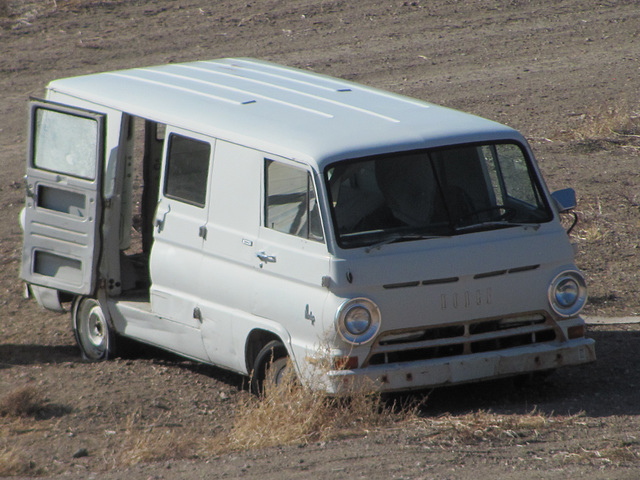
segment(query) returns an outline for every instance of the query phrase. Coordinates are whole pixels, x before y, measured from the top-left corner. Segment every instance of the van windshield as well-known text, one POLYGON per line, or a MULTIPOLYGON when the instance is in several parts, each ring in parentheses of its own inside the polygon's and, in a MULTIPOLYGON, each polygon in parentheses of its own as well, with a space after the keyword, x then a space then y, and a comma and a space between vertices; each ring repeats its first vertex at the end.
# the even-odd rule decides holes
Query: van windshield
POLYGON ((330 199, 333 221, 339 245, 343 248, 369 247, 398 241, 407 241, 432 237, 457 235, 486 230, 549 222, 553 216, 546 202, 536 175, 520 145, 513 143, 490 143, 478 145, 467 145, 427 151, 403 152, 334 163, 325 170, 325 179, 330 199))

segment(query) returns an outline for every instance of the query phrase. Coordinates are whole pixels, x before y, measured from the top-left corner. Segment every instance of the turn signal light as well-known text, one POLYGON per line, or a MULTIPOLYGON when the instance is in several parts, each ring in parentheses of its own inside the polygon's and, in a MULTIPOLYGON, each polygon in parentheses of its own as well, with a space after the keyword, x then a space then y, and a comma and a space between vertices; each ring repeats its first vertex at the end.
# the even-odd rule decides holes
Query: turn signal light
POLYGON ((335 357, 333 360, 333 366, 335 370, 349 370, 353 369, 358 368, 358 356, 345 356, 343 357, 335 357))
POLYGON ((583 325, 575 325, 577 326, 572 326, 568 328, 568 338, 571 339, 581 338, 585 336, 585 326, 583 325))

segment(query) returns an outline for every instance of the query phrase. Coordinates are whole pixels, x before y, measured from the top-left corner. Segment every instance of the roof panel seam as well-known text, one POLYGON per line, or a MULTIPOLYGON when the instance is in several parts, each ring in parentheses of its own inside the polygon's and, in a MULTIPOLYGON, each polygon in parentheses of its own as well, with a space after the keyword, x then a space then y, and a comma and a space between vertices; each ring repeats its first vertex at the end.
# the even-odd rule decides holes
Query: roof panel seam
POLYGON ((192 65, 200 63, 218 66, 221 65, 231 68, 236 65, 247 71, 283 79, 290 81, 314 86, 332 91, 350 91, 356 88, 356 90, 366 90, 368 94, 385 97, 393 97, 395 101, 400 101, 421 108, 430 108, 430 105, 418 99, 396 95, 390 92, 374 88, 351 82, 344 81, 303 70, 284 67, 276 64, 261 62, 249 59, 235 58, 227 58, 227 59, 203 61, 186 64, 174 64, 177 65, 192 65), (304 80, 294 79, 290 75, 295 75, 301 77, 313 77, 313 80, 318 81, 318 76, 325 82, 336 84, 336 89, 321 86, 312 82, 304 80), (286 72, 288 75, 268 73, 265 69, 274 70, 281 72, 286 72), (256 68, 257 65, 260 69, 256 68))
POLYGON ((202 92, 184 87, 178 86, 164 82, 138 77, 121 73, 106 72, 104 75, 125 78, 142 83, 148 83, 185 92, 214 99, 223 102, 234 105, 241 105, 242 102, 231 100, 227 98, 202 92))
MULTIPOLYGON (((191 77, 160 70, 154 70, 147 68, 145 72, 162 76, 166 76, 183 79, 192 82, 238 93, 253 96, 253 98, 235 103, 239 105, 246 105, 256 103, 255 97, 257 98, 282 105, 292 108, 304 111, 328 118, 334 118, 332 114, 308 107, 289 102, 268 96, 230 86, 218 83, 209 82, 191 77)), ((182 87, 178 87, 173 84, 158 82, 160 84, 169 86, 173 88, 182 88, 194 93, 209 96, 214 95, 182 87)), ((147 80, 152 82, 154 80, 147 80)))
MULTIPOLYGON (((336 100, 334 100, 280 85, 253 78, 245 77, 240 77, 245 81, 259 85, 266 86, 293 94, 311 98, 320 102, 326 103, 380 118, 395 123, 401 123, 398 119, 367 109, 336 100)), ((216 83, 215 85, 221 88, 225 88, 267 99, 271 101, 285 103, 297 108, 308 108, 268 96, 249 91, 226 86, 216 83)), ((235 78, 236 76, 225 72, 201 68, 191 64, 183 65, 175 65, 175 67, 201 71, 215 75, 231 78, 235 78)), ((307 82, 300 82, 293 80, 295 82, 321 88, 328 91, 335 92, 352 92, 353 90, 349 88, 339 90, 323 87, 307 82)), ((207 82, 203 80, 196 80, 191 77, 177 75, 163 72, 165 74, 200 82, 206 84, 207 82)), ((285 77, 269 75, 289 81, 293 81, 292 80, 285 77)))

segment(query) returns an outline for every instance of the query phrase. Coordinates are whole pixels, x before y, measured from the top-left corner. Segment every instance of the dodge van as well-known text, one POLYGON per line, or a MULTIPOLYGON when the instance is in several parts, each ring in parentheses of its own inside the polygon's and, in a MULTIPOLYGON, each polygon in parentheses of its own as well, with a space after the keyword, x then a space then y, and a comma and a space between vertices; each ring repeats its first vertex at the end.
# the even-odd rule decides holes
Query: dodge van
POLYGON ((526 139, 514 129, 469 114, 342 80, 262 61, 237 58, 129 69, 56 80, 47 85, 45 99, 31 99, 25 205, 21 218, 24 235, 21 275, 30 293, 45 309, 70 312, 76 340, 84 357, 95 361, 109 359, 132 340, 157 346, 196 361, 213 364, 251 377, 256 392, 267 376, 277 379, 289 367, 303 385, 333 394, 366 380, 382 391, 411 390, 538 372, 594 361, 595 350, 580 313, 587 297, 584 277, 574 262, 574 251, 561 216, 576 207, 573 189, 549 193, 526 139))

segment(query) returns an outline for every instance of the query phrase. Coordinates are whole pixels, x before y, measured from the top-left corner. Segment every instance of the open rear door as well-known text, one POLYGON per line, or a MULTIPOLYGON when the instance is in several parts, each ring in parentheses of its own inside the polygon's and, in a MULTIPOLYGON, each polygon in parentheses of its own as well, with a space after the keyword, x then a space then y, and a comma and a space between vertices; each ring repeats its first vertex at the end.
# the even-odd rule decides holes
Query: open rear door
POLYGON ((27 194, 24 213, 24 239, 21 277, 29 283, 77 294, 90 294, 94 291, 97 277, 97 264, 101 245, 100 232, 100 222, 102 209, 101 178, 103 174, 105 117, 101 114, 48 102, 33 100, 30 104, 30 132, 26 184, 27 194))

